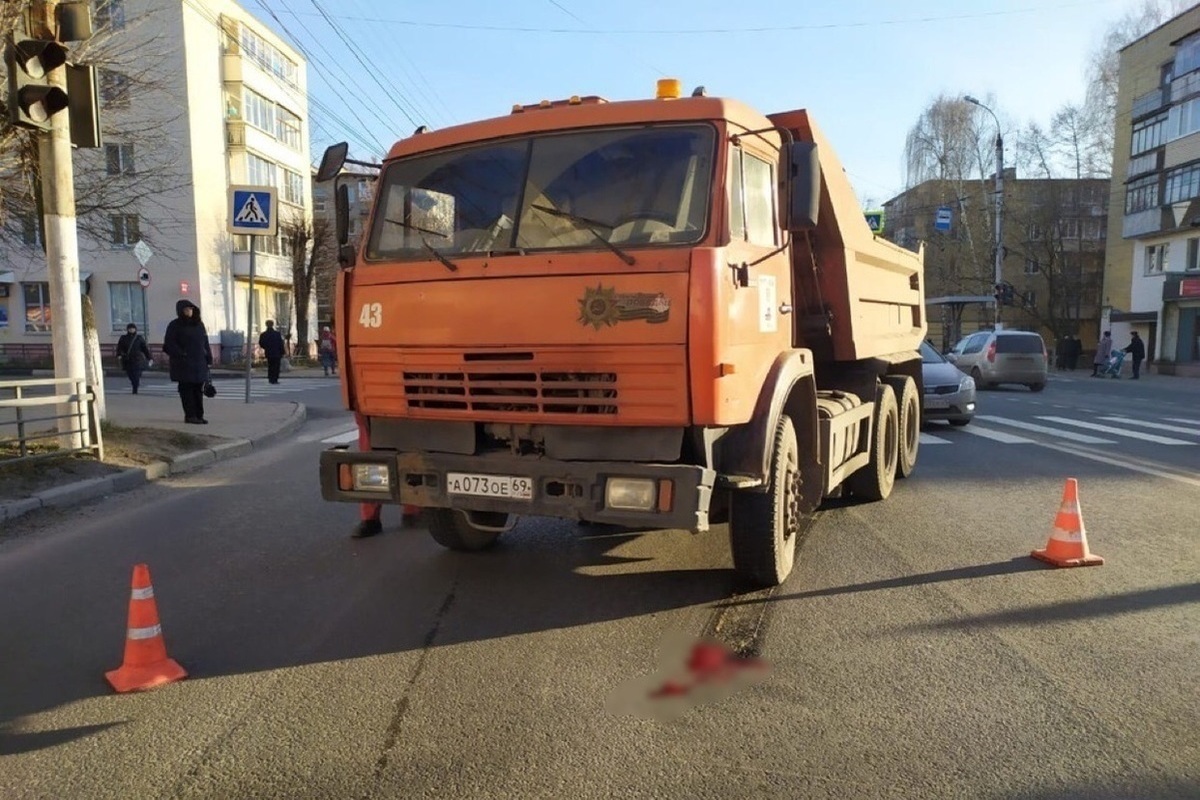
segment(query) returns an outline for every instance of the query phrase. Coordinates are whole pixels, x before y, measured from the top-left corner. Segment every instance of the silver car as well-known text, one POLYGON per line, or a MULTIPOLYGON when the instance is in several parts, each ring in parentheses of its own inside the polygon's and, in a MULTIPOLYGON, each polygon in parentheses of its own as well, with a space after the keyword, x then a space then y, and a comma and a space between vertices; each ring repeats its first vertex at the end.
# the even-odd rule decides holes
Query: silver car
POLYGON ((947 420, 953 425, 962 426, 968 424, 974 416, 976 404, 976 389, 974 380, 950 363, 927 342, 923 342, 919 348, 922 358, 922 367, 924 390, 922 420, 947 420))
POLYGON ((1007 330, 978 332, 961 340, 947 356, 948 360, 973 378, 979 388, 993 388, 1000 384, 1023 384, 1032 391, 1039 392, 1045 388, 1047 377, 1047 351, 1042 337, 1034 332, 1007 330))

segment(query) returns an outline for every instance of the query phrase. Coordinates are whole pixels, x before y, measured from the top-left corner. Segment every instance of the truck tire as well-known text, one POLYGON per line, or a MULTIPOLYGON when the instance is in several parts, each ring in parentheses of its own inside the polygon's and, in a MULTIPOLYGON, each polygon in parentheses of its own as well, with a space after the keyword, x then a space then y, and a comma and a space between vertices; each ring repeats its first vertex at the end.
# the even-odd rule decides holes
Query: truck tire
POLYGON ((730 539, 734 568, 738 575, 762 587, 777 586, 785 580, 793 568, 801 521, 800 504, 802 474, 799 465, 799 450, 794 426, 789 416, 781 415, 772 443, 768 492, 735 491, 731 497, 730 520, 730 539))
POLYGON ((897 398, 899 413, 899 454, 896 473, 899 478, 907 478, 914 472, 917 461, 920 441, 921 415, 921 399, 917 391, 916 384, 912 377, 895 375, 884 379, 892 388, 897 398))
POLYGON ((457 509, 426 509, 426 520, 431 537, 440 545, 451 550, 467 552, 480 551, 493 545, 499 538, 503 532, 477 529, 469 523, 465 514, 457 509))
POLYGON ((899 414, 895 394, 890 385, 882 384, 877 387, 869 463, 848 477, 846 486, 854 496, 867 501, 879 501, 887 498, 893 489, 899 457, 899 414))

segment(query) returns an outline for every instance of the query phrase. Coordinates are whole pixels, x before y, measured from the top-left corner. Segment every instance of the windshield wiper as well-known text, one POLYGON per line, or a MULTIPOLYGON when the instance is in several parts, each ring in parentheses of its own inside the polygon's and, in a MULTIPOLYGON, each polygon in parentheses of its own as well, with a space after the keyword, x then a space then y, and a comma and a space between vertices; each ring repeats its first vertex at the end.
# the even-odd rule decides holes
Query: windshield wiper
POLYGON ((634 258, 609 240, 596 230, 596 227, 614 228, 611 225, 540 204, 531 204, 531 207, 548 214, 570 220, 581 225, 610 250, 621 258, 624 263, 631 266, 636 263, 634 258))
POLYGON ((431 254, 448 269, 453 272, 457 272, 457 265, 448 258, 440 251, 434 247, 423 237, 420 238, 425 250, 431 254))
POLYGON ((419 232, 434 235, 444 239, 450 238, 445 234, 410 223, 405 221, 388 218, 384 218, 386 222, 408 229, 415 230, 419 232))

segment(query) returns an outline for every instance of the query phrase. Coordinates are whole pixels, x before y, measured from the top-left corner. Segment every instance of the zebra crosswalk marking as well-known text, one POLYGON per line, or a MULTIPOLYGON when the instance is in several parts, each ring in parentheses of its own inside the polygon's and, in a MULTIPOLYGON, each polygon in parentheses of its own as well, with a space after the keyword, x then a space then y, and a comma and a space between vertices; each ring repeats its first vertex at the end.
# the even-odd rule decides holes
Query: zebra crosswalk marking
POLYGON ((354 429, 321 440, 322 444, 338 445, 343 444, 348 444, 356 442, 358 438, 358 430, 354 429))
POLYGON ((1102 432, 1107 434, 1159 444, 1175 446, 1184 445, 1193 445, 1197 443, 1138 431, 1130 431, 1099 424, 1085 422, 1054 416, 1038 416, 1039 419, 1064 425, 1069 425, 1074 427, 1102 432))
POLYGON ((1178 423, 1189 426, 1200 426, 1200 420, 1181 418, 1165 418, 1166 421, 1178 423))
POLYGON ((989 415, 976 415, 976 420, 982 420, 1012 427, 1036 433, 1040 433, 1084 444, 1116 444, 1113 440, 1073 432, 1038 424, 989 415))
POLYGON ((1020 436, 977 426, 973 425, 962 428, 964 432, 973 435, 1007 444, 1033 444, 1033 440, 1020 436))
POLYGON ((1178 425, 1166 425, 1158 423, 1113 416, 1099 417, 1105 421, 1126 425, 1130 425, 1181 434, 1196 436, 1200 436, 1200 428, 1189 428, 1178 425))
POLYGON ((951 441, 922 431, 919 436, 919 443, 922 445, 932 445, 951 444, 951 441))

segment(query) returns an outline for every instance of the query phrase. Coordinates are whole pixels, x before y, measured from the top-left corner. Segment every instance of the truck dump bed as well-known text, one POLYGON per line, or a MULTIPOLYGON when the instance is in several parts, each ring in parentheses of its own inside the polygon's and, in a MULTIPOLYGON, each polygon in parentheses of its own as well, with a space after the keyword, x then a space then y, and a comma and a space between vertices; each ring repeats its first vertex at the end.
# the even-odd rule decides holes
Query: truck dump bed
POLYGON ((797 235, 793 249, 793 268, 796 297, 797 346, 810 348, 819 360, 851 361, 916 350, 926 334, 927 327, 924 314, 923 254, 910 251, 876 236, 870 229, 843 168, 834 151, 804 109, 769 115, 771 122, 790 131, 797 142, 815 142, 821 169, 821 195, 817 230, 806 238, 797 235))

